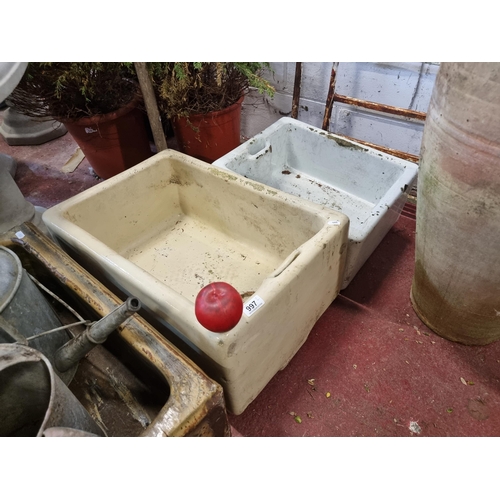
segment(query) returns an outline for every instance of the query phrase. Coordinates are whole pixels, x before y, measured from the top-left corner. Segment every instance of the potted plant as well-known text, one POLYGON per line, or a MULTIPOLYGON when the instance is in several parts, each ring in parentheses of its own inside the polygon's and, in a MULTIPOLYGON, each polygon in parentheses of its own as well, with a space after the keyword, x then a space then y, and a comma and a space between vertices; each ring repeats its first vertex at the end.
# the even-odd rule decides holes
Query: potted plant
POLYGON ((145 114, 141 107, 141 95, 134 68, 133 63, 29 63, 26 72, 21 81, 9 98, 9 104, 16 110, 28 116, 42 119, 46 118, 55 119, 64 124, 83 152, 97 175, 106 179, 144 160, 152 154, 146 127, 145 114))
POLYGON ((239 145, 240 139, 241 107, 245 93, 249 87, 254 87, 261 93, 266 93, 272 97, 274 93, 274 87, 261 76, 262 69, 270 69, 270 63, 244 62, 168 62, 166 63, 149 63, 150 73, 154 84, 160 111, 166 118, 171 120, 179 148, 183 152, 208 162, 213 162, 239 145))

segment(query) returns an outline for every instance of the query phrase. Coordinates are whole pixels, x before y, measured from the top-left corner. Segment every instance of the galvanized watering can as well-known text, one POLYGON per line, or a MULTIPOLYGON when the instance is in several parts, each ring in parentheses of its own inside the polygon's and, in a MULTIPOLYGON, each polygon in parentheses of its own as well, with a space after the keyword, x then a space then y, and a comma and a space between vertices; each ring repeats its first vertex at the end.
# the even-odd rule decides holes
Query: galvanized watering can
MULTIPOLYGON (((61 429, 68 429, 96 436, 104 436, 105 434, 73 394, 55 373, 49 360, 40 352, 28 346, 20 344, 6 344, 0 344, 0 436, 23 437, 40 437, 47 431, 49 435, 54 433, 54 428, 61 429)), ((59 435, 72 435, 69 431, 61 431, 59 435)))

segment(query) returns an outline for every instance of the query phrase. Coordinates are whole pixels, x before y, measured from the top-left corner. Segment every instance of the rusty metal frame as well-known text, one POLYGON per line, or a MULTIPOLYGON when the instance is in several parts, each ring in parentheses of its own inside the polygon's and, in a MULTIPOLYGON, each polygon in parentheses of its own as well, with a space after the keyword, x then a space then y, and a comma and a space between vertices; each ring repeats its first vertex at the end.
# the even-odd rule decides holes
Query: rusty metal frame
POLYGON ((298 115, 298 111, 300 96, 301 81, 302 71, 302 63, 297 61, 295 70, 294 87, 292 103, 292 107, 291 116, 292 118, 297 119, 298 115))
MULTIPOLYGON (((323 130, 328 131, 332 111, 334 103, 338 102, 350 105, 350 106, 359 107, 409 119, 425 121, 426 117, 426 113, 364 100, 335 93, 337 71, 339 63, 335 61, 332 66, 329 89, 325 105, 325 110, 322 127, 323 130)), ((371 143, 340 134, 337 134, 348 139, 354 140, 360 143, 406 160, 418 163, 420 157, 409 153, 391 148, 371 143)))

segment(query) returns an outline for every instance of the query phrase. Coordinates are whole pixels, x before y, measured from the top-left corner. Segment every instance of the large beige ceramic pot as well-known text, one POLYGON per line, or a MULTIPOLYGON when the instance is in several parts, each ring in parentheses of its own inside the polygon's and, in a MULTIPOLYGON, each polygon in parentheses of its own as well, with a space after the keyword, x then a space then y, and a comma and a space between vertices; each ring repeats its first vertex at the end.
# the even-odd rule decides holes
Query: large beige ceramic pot
POLYGON ((483 345, 500 339, 500 63, 442 63, 432 96, 424 131, 419 172, 415 271, 411 294, 413 306, 420 318, 436 333, 448 339, 466 344, 483 345))

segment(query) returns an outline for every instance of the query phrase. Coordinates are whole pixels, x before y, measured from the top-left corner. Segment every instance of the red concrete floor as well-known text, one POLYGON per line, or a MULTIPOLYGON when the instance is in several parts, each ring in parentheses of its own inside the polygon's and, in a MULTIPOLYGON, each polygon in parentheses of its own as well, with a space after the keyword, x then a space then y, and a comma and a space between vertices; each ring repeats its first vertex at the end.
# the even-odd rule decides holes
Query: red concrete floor
MULTIPOLYGON (((236 436, 500 436, 500 342, 481 347, 464 346, 443 339, 433 333, 418 319, 411 306, 409 296, 414 264, 415 222, 411 217, 402 216, 350 284, 331 305, 316 324, 308 339, 287 367, 277 374, 241 416, 228 416, 236 436)), ((78 147, 68 134, 44 145, 10 147, 0 138, 0 152, 11 155, 18 163, 16 181, 24 195, 35 205, 49 207, 99 182, 89 171, 89 164, 85 159, 73 173, 63 174, 60 169, 78 147)))
MULTIPOLYGON (((48 208, 100 182, 91 172, 89 162, 85 157, 75 171, 71 173, 63 173, 61 169, 76 151, 78 146, 67 132, 64 136, 37 146, 9 146, 0 136, 0 152, 8 155, 15 159, 17 164, 17 171, 15 177, 16 183, 28 201, 37 206, 48 208)), ((0 124, 3 120, 4 111, 0 111, 0 124)))

